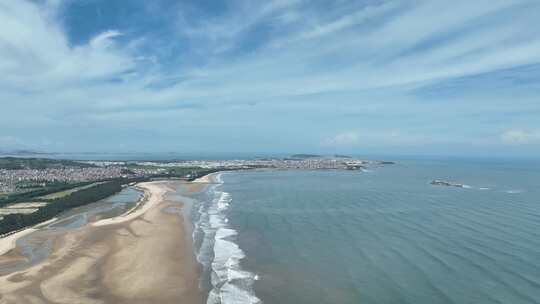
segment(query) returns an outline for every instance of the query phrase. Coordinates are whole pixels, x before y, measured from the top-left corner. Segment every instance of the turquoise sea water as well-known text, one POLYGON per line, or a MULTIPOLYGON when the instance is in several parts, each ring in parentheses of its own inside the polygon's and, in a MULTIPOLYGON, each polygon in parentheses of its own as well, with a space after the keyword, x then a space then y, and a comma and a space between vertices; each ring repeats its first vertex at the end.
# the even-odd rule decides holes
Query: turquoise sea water
POLYGON ((206 280, 202 286, 212 291, 208 303, 325 303, 412 303, 540 303, 540 164, 531 162, 473 161, 458 160, 402 161, 394 165, 374 168, 368 172, 350 171, 257 171, 224 173, 217 179, 223 183, 210 187, 193 209, 195 226, 194 232, 199 261, 204 264, 206 280), (456 188, 429 185, 434 178, 467 184, 471 188, 456 188))

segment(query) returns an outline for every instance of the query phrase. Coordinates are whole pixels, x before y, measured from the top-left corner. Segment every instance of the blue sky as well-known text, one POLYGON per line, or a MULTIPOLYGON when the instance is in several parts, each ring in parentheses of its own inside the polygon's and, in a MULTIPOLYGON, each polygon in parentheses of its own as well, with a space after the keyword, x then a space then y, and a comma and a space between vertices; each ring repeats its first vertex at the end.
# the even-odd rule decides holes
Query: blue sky
POLYGON ((468 155, 473 156, 537 156, 540 148, 540 2, 520 0, 432 1, 325 1, 275 0, 271 1, 75 0, 0 0, 0 150, 21 148, 65 152, 87 151, 186 152, 311 152, 320 153, 468 155))

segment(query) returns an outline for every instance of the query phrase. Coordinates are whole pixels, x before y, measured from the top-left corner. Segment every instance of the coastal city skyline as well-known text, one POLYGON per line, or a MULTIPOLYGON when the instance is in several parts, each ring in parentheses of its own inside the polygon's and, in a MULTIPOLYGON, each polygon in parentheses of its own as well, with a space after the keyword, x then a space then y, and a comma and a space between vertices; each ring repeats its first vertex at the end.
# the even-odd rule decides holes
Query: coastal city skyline
POLYGON ((25 0, 0 2, 0 97, 2 108, 0 124, 0 151, 25 149, 48 152, 177 152, 194 153, 202 151, 250 153, 327 153, 533 157, 540 153, 540 128, 538 102, 540 75, 540 28, 536 14, 540 7, 537 1, 371 1, 209 1, 186 1, 25 0))

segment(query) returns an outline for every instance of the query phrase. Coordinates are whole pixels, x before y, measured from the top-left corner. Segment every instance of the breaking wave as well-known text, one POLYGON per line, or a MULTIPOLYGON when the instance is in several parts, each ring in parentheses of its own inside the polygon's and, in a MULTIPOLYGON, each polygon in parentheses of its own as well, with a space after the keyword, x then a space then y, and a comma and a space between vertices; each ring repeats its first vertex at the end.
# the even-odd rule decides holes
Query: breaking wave
POLYGON ((505 191, 506 193, 511 194, 519 194, 524 192, 524 190, 516 189, 512 189, 514 190, 509 190, 505 191))
POLYGON ((196 258, 203 267, 203 274, 210 277, 209 293, 206 304, 234 304, 238 303, 255 304, 263 303, 254 295, 253 284, 258 277, 253 273, 243 270, 240 265, 240 261, 246 256, 236 243, 237 231, 229 226, 227 215, 232 199, 229 193, 219 190, 223 183, 220 173, 214 177, 217 183, 209 189, 209 199, 201 203, 198 209, 199 217, 195 224, 193 237, 196 243, 198 238, 199 248, 196 258))

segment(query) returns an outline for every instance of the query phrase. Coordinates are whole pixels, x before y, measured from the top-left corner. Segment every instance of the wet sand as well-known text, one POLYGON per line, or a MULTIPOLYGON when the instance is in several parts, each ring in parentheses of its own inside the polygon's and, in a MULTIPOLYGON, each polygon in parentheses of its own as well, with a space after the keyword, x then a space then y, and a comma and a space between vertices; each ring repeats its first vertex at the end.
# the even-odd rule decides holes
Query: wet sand
POLYGON ((192 193, 199 192, 203 189, 209 184, 211 184, 215 183, 214 178, 220 172, 214 172, 216 173, 211 173, 203 176, 194 180, 191 182, 186 184, 185 186, 187 191, 192 192, 192 193))
MULTIPOLYGON (((142 206, 137 207, 126 215, 99 221, 75 230, 48 236, 53 244, 52 254, 41 263, 0 277, 0 303, 170 303, 202 303, 202 297, 198 287, 199 267, 194 256, 190 234, 182 216, 175 212, 169 212, 182 206, 177 202, 169 200, 167 195, 175 193, 170 182, 151 182, 138 185, 145 190, 146 196, 142 206)), ((0 257, 0 264, 23 259, 19 248, 13 248, 0 257)))

